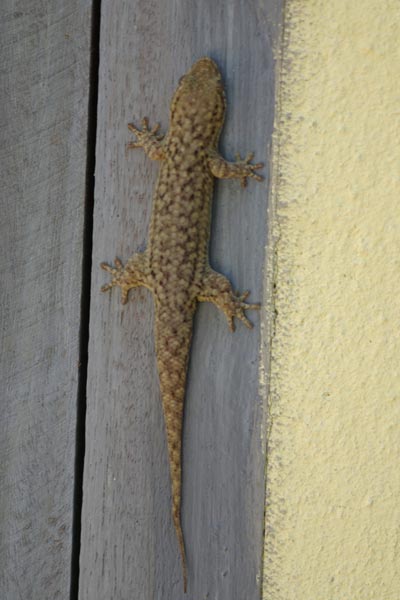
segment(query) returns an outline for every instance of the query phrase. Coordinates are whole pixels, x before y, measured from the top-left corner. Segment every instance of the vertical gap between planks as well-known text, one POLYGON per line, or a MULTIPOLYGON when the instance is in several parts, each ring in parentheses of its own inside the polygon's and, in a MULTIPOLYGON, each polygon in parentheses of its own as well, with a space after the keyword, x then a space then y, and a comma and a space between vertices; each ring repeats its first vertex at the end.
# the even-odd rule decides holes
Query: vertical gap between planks
POLYGON ((70 600, 78 600, 79 592, 79 566, 81 539, 81 517, 83 493, 83 478, 85 447, 86 392, 88 355, 92 255, 92 246, 95 173, 98 89, 99 52, 101 5, 101 0, 92 0, 90 51, 88 114, 85 195, 82 264, 81 304, 80 313, 79 356, 79 371, 77 395, 77 414, 74 483, 72 538, 70 600))

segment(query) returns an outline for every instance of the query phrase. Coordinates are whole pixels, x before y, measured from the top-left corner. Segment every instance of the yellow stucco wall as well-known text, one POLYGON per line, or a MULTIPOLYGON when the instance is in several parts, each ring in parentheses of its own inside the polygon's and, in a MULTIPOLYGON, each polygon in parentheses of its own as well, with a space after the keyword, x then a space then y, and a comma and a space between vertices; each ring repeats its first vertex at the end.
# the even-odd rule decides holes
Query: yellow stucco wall
POLYGON ((400 2, 396 0, 290 0, 286 3, 281 75, 277 95, 277 117, 273 164, 273 187, 271 267, 276 317, 272 341, 268 442, 266 529, 263 596, 265 600, 400 600, 400 123, 400 2))

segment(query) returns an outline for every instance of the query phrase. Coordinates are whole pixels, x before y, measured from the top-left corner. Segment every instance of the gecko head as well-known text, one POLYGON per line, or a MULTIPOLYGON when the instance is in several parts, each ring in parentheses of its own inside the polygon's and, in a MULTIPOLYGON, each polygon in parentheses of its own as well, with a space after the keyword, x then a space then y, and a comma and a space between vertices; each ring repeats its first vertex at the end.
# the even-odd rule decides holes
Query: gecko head
POLYGON ((226 103, 221 74, 215 62, 207 56, 198 60, 180 80, 178 87, 174 95, 171 107, 171 124, 175 126, 194 130, 194 135, 199 134, 208 143, 217 141, 223 123, 226 103))

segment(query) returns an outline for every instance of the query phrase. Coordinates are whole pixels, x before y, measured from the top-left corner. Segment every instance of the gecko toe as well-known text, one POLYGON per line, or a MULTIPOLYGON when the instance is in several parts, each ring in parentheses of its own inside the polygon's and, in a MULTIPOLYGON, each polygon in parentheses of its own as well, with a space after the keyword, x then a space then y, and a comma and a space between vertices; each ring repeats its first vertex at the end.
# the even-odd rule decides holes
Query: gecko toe
POLYGON ((113 268, 109 265, 106 263, 102 262, 100 265, 101 268, 105 271, 109 273, 113 273, 113 268))
POLYGON ((130 131, 136 135, 140 132, 133 123, 129 123, 127 126, 130 131))
POLYGON ((233 316, 229 316, 227 315, 228 326, 230 330, 232 333, 235 332, 235 327, 234 318, 233 316))
POLYGON ((263 181, 264 177, 256 173, 252 172, 250 175, 254 180, 259 181, 263 181))

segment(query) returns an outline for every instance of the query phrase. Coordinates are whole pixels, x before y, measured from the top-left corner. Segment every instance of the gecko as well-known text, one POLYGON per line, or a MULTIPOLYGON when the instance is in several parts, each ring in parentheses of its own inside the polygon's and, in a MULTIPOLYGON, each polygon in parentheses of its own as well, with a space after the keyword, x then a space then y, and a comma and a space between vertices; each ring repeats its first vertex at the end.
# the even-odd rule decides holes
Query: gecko
POLYGON ((253 152, 243 159, 236 153, 236 162, 228 162, 218 152, 218 142, 224 121, 226 99, 220 71, 212 59, 204 57, 197 61, 181 79, 171 102, 169 128, 165 136, 159 135, 159 123, 150 129, 147 117, 143 119, 141 130, 131 123, 127 126, 136 138, 127 144, 129 149, 142 148, 149 158, 160 162, 159 176, 154 193, 147 248, 144 252, 134 254, 124 265, 117 257, 113 266, 101 262, 101 267, 111 275, 111 281, 101 288, 104 292, 114 287, 120 287, 122 304, 126 304, 130 289, 143 286, 152 291, 155 305, 155 347, 169 458, 173 520, 181 556, 184 592, 187 592, 187 573, 185 549, 181 523, 182 463, 181 459, 183 416, 187 370, 192 337, 193 320, 197 304, 201 302, 212 302, 225 313, 231 331, 235 330, 234 317, 239 318, 248 328, 253 327, 244 310, 261 308, 259 304, 246 303, 249 292, 234 292, 229 279, 211 268, 209 261, 209 242, 214 178, 239 179, 243 188, 247 186, 247 177, 260 181, 264 178, 255 172, 263 167, 263 163, 251 164, 253 152))

